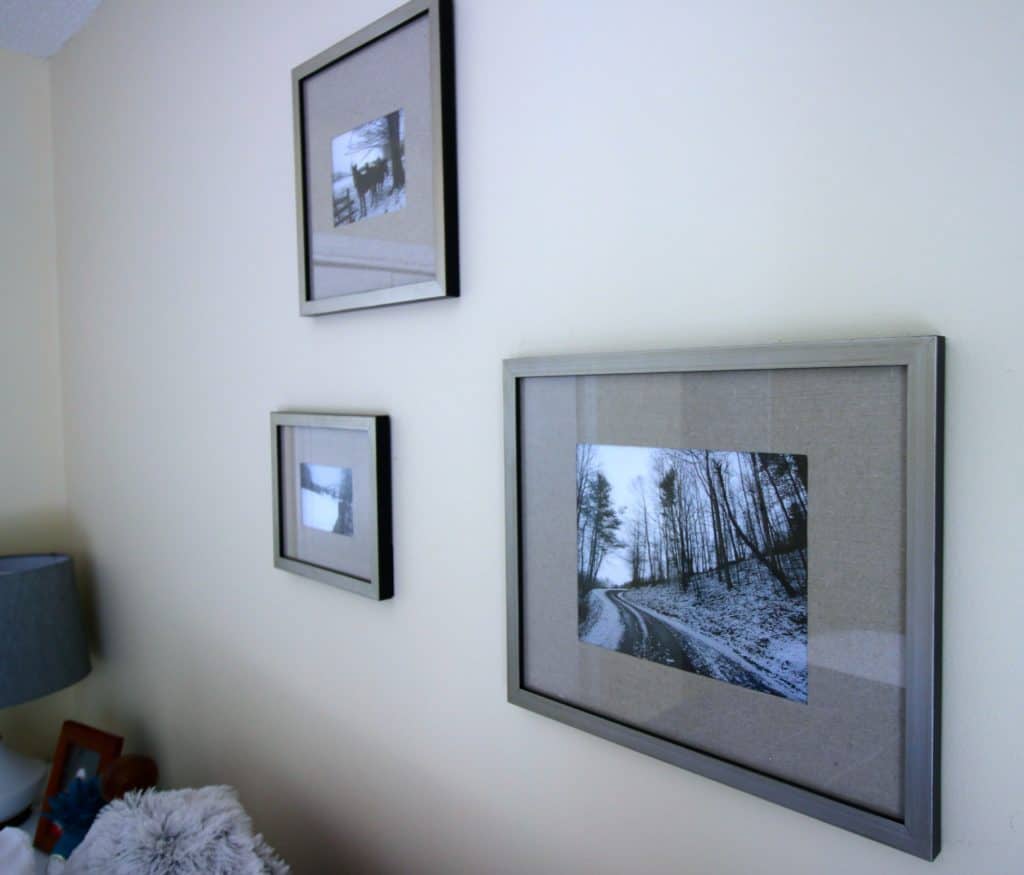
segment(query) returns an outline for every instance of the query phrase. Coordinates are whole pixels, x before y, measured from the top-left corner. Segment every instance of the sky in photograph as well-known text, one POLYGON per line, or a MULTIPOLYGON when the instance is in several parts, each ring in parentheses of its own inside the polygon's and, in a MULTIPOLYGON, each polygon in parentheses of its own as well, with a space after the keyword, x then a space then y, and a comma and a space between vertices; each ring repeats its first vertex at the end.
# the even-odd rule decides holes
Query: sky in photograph
POLYGON ((302 466, 308 470, 310 478, 313 483, 325 488, 340 489, 343 474, 343 470, 340 468, 318 464, 308 463, 302 463, 302 466))
MULTIPOLYGON (((658 451, 654 448, 628 446, 594 445, 595 461, 611 485, 613 506, 619 511, 624 524, 619 531, 619 538, 625 540, 628 529, 628 520, 631 510, 637 504, 637 495, 631 484, 640 475, 648 482, 653 454, 658 451)), ((613 585, 621 585, 629 582, 631 570, 623 550, 607 555, 598 575, 613 585)))

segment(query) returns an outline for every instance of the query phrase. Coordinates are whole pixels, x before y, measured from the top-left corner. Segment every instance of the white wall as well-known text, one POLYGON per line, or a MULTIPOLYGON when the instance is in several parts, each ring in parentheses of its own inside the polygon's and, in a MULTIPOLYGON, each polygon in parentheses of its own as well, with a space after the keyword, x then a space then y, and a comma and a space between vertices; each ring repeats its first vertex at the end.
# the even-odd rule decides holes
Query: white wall
POLYGON ((0 118, 4 134, 0 138, 0 386, 0 404, 3 426, 0 430, 0 553, 60 549, 66 520, 58 322, 49 71, 46 62, 0 49, 0 118))
POLYGON ((105 662, 88 708, 158 757, 168 784, 230 782, 297 872, 920 872, 921 861, 506 705, 500 359, 514 355, 940 332, 949 336, 943 791, 944 849, 932 873, 1006 873, 1024 852, 1020 732, 1021 524, 1019 316, 1022 279, 1024 7, 1015 2, 530 2, 456 0, 463 299, 303 320, 297 314, 289 69, 389 9, 390 0, 161 4, 106 0, 86 30, 52 62, 69 499, 78 548, 89 561, 105 662), (393 416, 397 598, 378 605, 272 568, 268 412, 280 409, 384 410, 393 416))
MULTIPOLYGON (((0 412, 0 554, 68 550, 68 538, 60 370, 49 66, 42 60, 0 49, 0 412)), ((59 730, 59 715, 76 700, 70 691, 37 703, 0 711, 0 729, 17 747, 51 753, 59 730)))

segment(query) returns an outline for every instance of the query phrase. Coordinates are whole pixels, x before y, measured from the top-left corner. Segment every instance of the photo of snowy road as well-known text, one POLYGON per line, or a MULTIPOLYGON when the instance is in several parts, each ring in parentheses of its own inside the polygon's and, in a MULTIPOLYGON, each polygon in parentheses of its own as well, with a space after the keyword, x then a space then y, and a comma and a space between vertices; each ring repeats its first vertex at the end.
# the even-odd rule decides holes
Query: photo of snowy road
POLYGON ((352 469, 306 463, 300 463, 300 496, 301 520, 304 527, 341 535, 352 535, 354 530, 352 483, 352 469))
POLYGON ((581 444, 577 449, 577 567, 579 591, 579 635, 580 641, 794 701, 807 702, 806 456, 581 444))

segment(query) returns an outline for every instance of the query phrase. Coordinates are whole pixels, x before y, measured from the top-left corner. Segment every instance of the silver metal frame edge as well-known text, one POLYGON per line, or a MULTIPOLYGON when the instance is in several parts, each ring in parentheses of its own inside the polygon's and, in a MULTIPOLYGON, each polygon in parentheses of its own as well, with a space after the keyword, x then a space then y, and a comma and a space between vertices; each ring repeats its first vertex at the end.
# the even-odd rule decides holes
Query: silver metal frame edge
POLYGON ((270 428, 272 463, 272 504, 274 567, 376 600, 385 600, 393 596, 390 469, 390 458, 384 458, 389 452, 389 417, 384 414, 357 414, 313 413, 280 411, 270 413, 270 428), (279 431, 280 427, 304 427, 359 430, 367 433, 370 445, 369 465, 372 471, 373 493, 370 498, 376 508, 376 534, 369 580, 285 556, 282 552, 280 486, 280 454, 279 431))

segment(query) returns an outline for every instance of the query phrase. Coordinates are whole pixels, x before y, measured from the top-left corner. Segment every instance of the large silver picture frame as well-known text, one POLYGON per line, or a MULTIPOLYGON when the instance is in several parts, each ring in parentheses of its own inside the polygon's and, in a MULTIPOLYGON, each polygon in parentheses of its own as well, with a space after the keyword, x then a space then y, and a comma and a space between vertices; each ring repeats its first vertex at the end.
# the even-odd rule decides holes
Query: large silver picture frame
MULTIPOLYGON (((935 859, 940 847, 939 762, 942 474, 944 338, 924 337, 634 353, 521 358, 504 361, 508 682, 508 702, 927 860, 935 859), (562 652, 548 657, 550 624, 530 603, 562 588, 572 590, 564 599, 576 605, 575 581, 550 573, 552 545, 546 533, 570 513, 551 482, 550 471, 571 465, 577 414, 597 387, 613 395, 650 379, 717 380, 722 387, 767 375, 770 381, 789 376, 817 381, 827 398, 831 381, 891 372, 900 378, 889 409, 901 418, 885 434, 903 445, 886 449, 899 461, 901 486, 891 507, 876 509, 902 521, 903 533, 894 562, 905 616, 893 618, 900 627, 901 686, 894 719, 900 723, 891 778, 897 797, 891 813, 849 800, 841 775, 825 790, 734 758, 645 724, 646 713, 625 694, 632 689, 620 682, 602 687, 603 666, 624 667, 635 677, 684 677, 684 673, 584 644, 568 631, 562 652), (563 416, 572 428, 555 463, 549 461, 563 407, 571 407, 563 416), (546 679, 545 672, 556 674, 567 665, 567 681, 546 679), (603 704, 593 704, 592 690, 601 690, 603 704), (570 380, 570 389, 553 391, 570 380), (530 582, 530 573, 544 580, 530 582)), ((727 719, 734 722, 759 719, 749 705, 759 694, 689 675, 686 688, 731 695, 738 708, 727 719)), ((823 571, 820 560, 832 547, 811 541, 807 590, 812 608, 818 595, 813 579, 823 571)), ((811 449, 829 424, 816 422, 814 404, 796 432, 811 449)), ((792 746, 837 746, 837 761, 844 753, 827 733, 804 732, 803 740, 783 742, 792 746)), ((800 705, 762 696, 774 712, 797 715, 785 732, 800 728, 800 705)), ((815 471, 811 469, 810 518, 833 515, 814 492, 815 471)), ((682 715, 705 707, 714 697, 666 703, 682 715)), ((639 419, 659 416, 647 398, 631 402, 639 419)), ((874 508, 854 507, 843 512, 870 525, 874 508)), ((865 428, 871 429, 872 392, 862 391, 865 428)), ((856 708, 849 704, 850 733, 858 732, 856 708)))
POLYGON ((293 113, 299 266, 300 313, 308 316, 459 295, 453 25, 452 0, 412 0, 292 70, 293 113), (375 153, 371 147, 349 158, 331 157, 339 139, 350 135, 365 142, 365 130, 388 119, 401 120, 400 145, 383 146, 375 153), (401 177, 388 168, 388 153, 400 153, 401 177), (384 168, 385 177, 371 176, 378 163, 384 168), (351 186, 342 185, 345 173, 351 186))
MULTIPOLYGON (((390 425, 387 415, 350 415, 321 413, 273 412, 269 420, 271 425, 274 566, 377 601, 393 597, 393 572, 391 518, 390 425), (344 525, 323 525, 305 518, 305 478, 307 465, 338 475, 345 473, 348 485, 345 500, 349 518, 344 525), (305 444, 306 454, 294 449, 305 444), (296 440, 296 436, 306 436, 306 441, 296 440)), ((336 492, 328 498, 314 495, 309 498, 329 502, 339 500, 336 492)), ((340 523, 340 510, 331 516, 340 523)))

